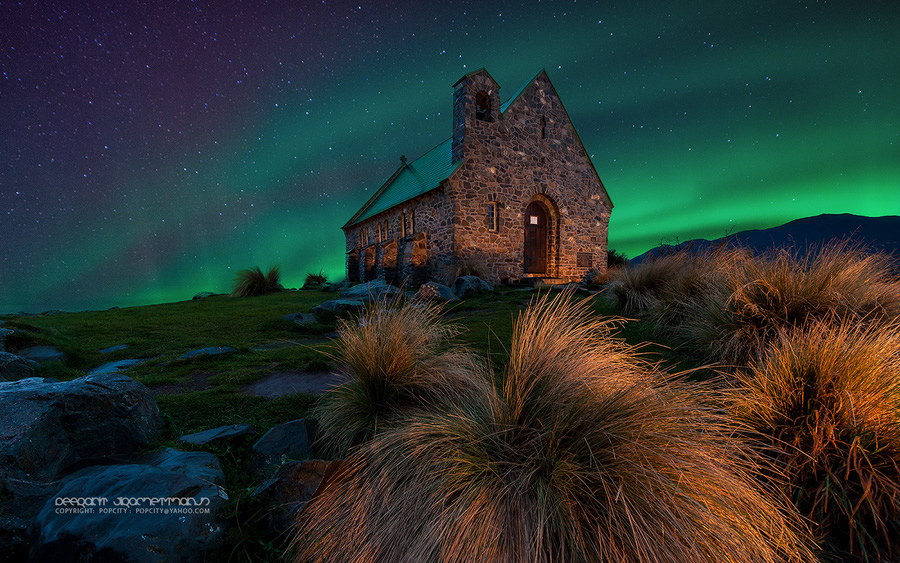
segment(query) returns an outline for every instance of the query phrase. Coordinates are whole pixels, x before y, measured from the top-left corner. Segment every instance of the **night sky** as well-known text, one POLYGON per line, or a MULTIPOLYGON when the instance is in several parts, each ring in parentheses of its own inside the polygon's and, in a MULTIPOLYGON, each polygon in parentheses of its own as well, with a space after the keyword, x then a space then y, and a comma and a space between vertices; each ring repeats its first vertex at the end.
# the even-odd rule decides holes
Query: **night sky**
POLYGON ((900 2, 709 1, 689 2, 422 2, 255 1, 250 2, 0 2, 0 312, 92 309, 188 299, 199 291, 228 292, 236 269, 280 264, 286 287, 299 286, 307 272, 323 270, 332 278, 343 278, 344 244, 340 227, 398 166, 401 153, 413 159, 450 136, 452 84, 464 74, 484 66, 500 84, 504 100, 543 67, 548 71, 614 203, 609 246, 633 256, 663 241, 709 238, 822 213, 900 214, 900 2))

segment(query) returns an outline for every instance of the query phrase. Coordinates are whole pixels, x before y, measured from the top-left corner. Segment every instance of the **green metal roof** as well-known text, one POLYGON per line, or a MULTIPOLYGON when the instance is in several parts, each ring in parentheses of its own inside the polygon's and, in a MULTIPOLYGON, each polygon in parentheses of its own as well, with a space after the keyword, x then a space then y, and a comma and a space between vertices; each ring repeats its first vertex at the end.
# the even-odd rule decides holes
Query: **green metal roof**
POLYGON ((372 217, 397 205, 438 187, 443 180, 447 179, 462 162, 453 163, 451 149, 452 137, 435 147, 411 163, 404 163, 356 214, 344 227, 348 227, 372 217))
MULTIPOLYGON (((454 165, 451 152, 452 136, 412 162, 402 164, 394 173, 347 223, 344 228, 350 227, 411 199, 438 187, 442 181, 448 178, 461 164, 462 159, 454 165)), ((543 71, 541 70, 524 84, 514 95, 501 105, 501 113, 505 112, 509 107, 543 71)))

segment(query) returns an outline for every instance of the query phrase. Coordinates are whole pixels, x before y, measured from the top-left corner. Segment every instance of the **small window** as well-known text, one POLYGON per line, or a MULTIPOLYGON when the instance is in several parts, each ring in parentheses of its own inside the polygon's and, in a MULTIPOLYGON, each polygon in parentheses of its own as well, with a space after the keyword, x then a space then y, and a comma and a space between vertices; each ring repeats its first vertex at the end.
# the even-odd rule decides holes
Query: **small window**
POLYGON ((539 224, 539 220, 538 216, 534 215, 530 215, 529 218, 529 223, 532 225, 537 225, 539 224))
POLYGON ((491 112, 491 104, 490 97, 486 91, 479 91, 476 95, 476 119, 478 120, 491 122, 493 120, 491 112))
POLYGON ((407 236, 406 214, 404 211, 400 216, 400 230, 402 238, 407 236))
POLYGON ((489 231, 497 231, 498 229, 499 218, 498 217, 498 206, 497 202, 488 202, 488 225, 489 231))
POLYGON ((541 138, 546 140, 547 136, 547 122, 544 116, 542 116, 541 119, 541 138))
POLYGON ((409 214, 409 233, 411 234, 415 233, 414 211, 410 211, 409 214))
POLYGON ((576 255, 576 263, 577 267, 588 268, 592 268, 592 254, 588 252, 578 252, 576 255))

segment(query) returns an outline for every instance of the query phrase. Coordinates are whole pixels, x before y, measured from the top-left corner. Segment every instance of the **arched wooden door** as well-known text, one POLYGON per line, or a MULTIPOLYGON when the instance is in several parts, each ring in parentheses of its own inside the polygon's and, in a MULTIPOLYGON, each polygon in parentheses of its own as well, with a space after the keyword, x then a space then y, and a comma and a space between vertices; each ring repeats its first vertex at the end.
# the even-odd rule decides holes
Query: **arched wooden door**
POLYGON ((541 205, 536 202, 533 202, 526 207, 525 214, 524 237, 524 273, 541 274, 546 273, 547 265, 547 234, 548 230, 547 215, 541 205))

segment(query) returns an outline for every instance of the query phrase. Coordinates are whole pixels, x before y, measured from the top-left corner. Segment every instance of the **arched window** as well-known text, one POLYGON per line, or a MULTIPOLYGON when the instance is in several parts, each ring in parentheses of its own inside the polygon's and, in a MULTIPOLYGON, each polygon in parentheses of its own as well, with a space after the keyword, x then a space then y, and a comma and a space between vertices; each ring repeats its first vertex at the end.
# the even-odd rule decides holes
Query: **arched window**
POLYGON ((478 120, 492 122, 493 120, 491 109, 491 102, 490 97, 486 91, 479 91, 476 95, 475 103, 476 105, 476 119, 478 120))

